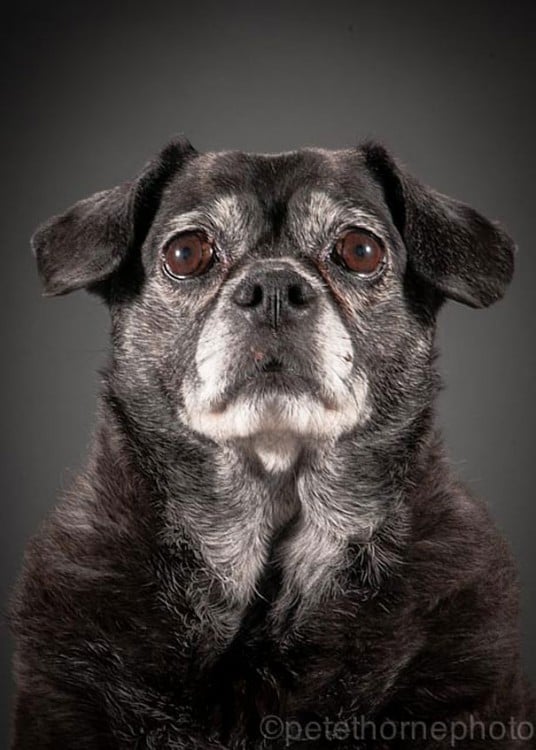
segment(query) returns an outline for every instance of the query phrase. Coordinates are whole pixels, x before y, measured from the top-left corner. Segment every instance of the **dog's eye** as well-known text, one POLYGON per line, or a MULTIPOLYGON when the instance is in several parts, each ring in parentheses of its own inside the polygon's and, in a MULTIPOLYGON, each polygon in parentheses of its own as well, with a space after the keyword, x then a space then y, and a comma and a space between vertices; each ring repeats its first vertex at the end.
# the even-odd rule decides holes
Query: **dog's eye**
POLYGON ((163 268, 172 278, 182 279, 202 274, 208 269, 213 257, 213 245, 202 232, 186 231, 175 236, 165 246, 163 252, 163 268))
POLYGON ((336 260, 342 264, 348 270, 363 276, 369 276, 377 272, 382 267, 385 256, 385 250, 378 240, 368 232, 364 230, 350 230, 340 237, 335 245, 334 252, 336 260))

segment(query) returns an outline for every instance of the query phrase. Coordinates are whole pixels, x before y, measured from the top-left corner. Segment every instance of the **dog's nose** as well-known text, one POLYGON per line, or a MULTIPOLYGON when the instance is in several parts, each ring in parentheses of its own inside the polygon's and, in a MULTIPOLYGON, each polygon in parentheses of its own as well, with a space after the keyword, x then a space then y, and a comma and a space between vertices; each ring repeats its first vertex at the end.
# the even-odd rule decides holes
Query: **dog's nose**
POLYGON ((308 280, 296 271, 292 269, 256 270, 240 282, 233 294, 233 300, 240 309, 258 323, 264 322, 276 328, 285 323, 290 322, 309 315, 315 304, 317 294, 308 280))

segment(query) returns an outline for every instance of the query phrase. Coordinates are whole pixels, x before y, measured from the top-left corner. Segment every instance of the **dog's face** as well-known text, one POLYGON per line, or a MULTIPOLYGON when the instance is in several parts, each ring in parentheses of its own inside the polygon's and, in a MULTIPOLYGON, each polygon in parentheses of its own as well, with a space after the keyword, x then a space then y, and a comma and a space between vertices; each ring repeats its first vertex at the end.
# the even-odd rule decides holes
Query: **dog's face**
POLYGON ((293 439, 337 438, 340 434, 365 424, 374 411, 374 390, 385 390, 385 370, 392 372, 393 386, 397 381, 393 368, 400 369, 397 387, 408 388, 410 379, 425 372, 430 344, 430 328, 423 325, 406 305, 404 285, 405 249, 376 186, 360 169, 358 155, 308 153, 265 157, 234 154, 197 157, 169 183, 142 250, 144 280, 138 298, 120 309, 117 319, 118 365, 135 390, 159 381, 174 418, 215 441, 252 440, 259 444, 284 444, 286 452, 293 439))
POLYGON ((338 439, 343 435, 395 430, 412 418, 434 389, 432 360, 435 313, 446 296, 477 307, 500 298, 512 272, 513 245, 506 235, 471 208, 423 187, 375 144, 336 152, 313 149, 270 155, 230 152, 199 154, 182 139, 172 142, 135 180, 82 201, 61 217, 54 217, 34 235, 34 246, 47 291, 56 295, 84 285, 102 294, 111 306, 114 336, 114 382, 148 430, 192 431, 217 443, 238 442, 254 448, 270 468, 283 467, 301 442, 338 439))

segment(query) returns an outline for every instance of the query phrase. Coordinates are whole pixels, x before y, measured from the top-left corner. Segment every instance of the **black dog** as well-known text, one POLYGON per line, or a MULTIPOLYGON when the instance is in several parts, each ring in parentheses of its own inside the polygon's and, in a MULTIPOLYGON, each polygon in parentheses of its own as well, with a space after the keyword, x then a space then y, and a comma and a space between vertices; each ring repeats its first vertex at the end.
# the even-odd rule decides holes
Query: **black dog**
POLYGON ((534 704, 519 663, 518 590, 511 557, 485 508, 451 474, 434 427, 434 403, 438 388, 434 343, 436 316, 446 297, 480 308, 501 298, 513 271, 513 243, 503 231, 469 207, 423 186, 375 143, 340 151, 309 149, 278 154, 199 153, 185 140, 177 137, 132 181, 85 199, 38 229, 32 241, 47 295, 63 294, 83 286, 100 295, 111 309, 113 351, 103 376, 98 423, 87 468, 29 546, 11 613, 18 646, 14 667, 18 685, 14 747, 18 750, 333 747, 359 748, 414 747, 513 748, 533 746, 534 704))

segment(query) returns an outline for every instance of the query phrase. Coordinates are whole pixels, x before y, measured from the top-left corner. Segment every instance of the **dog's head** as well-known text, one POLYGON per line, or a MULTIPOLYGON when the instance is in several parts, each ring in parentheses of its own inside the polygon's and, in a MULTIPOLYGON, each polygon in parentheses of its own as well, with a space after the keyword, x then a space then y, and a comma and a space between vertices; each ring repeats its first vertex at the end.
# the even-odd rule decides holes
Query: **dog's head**
POLYGON ((380 146, 369 142, 358 148, 335 151, 309 149, 272 155, 229 152, 199 154, 186 140, 177 137, 134 180, 80 201, 64 214, 48 221, 34 234, 33 245, 46 292, 55 296, 84 286, 104 296, 112 311, 114 388, 128 402, 134 417, 150 431, 190 431, 218 443, 233 441, 269 446, 273 456, 290 441, 331 440, 372 429, 392 431, 412 417, 434 392, 433 341, 436 312, 446 297, 479 308, 501 298, 513 270, 513 243, 503 231, 468 206, 423 186, 380 146))

